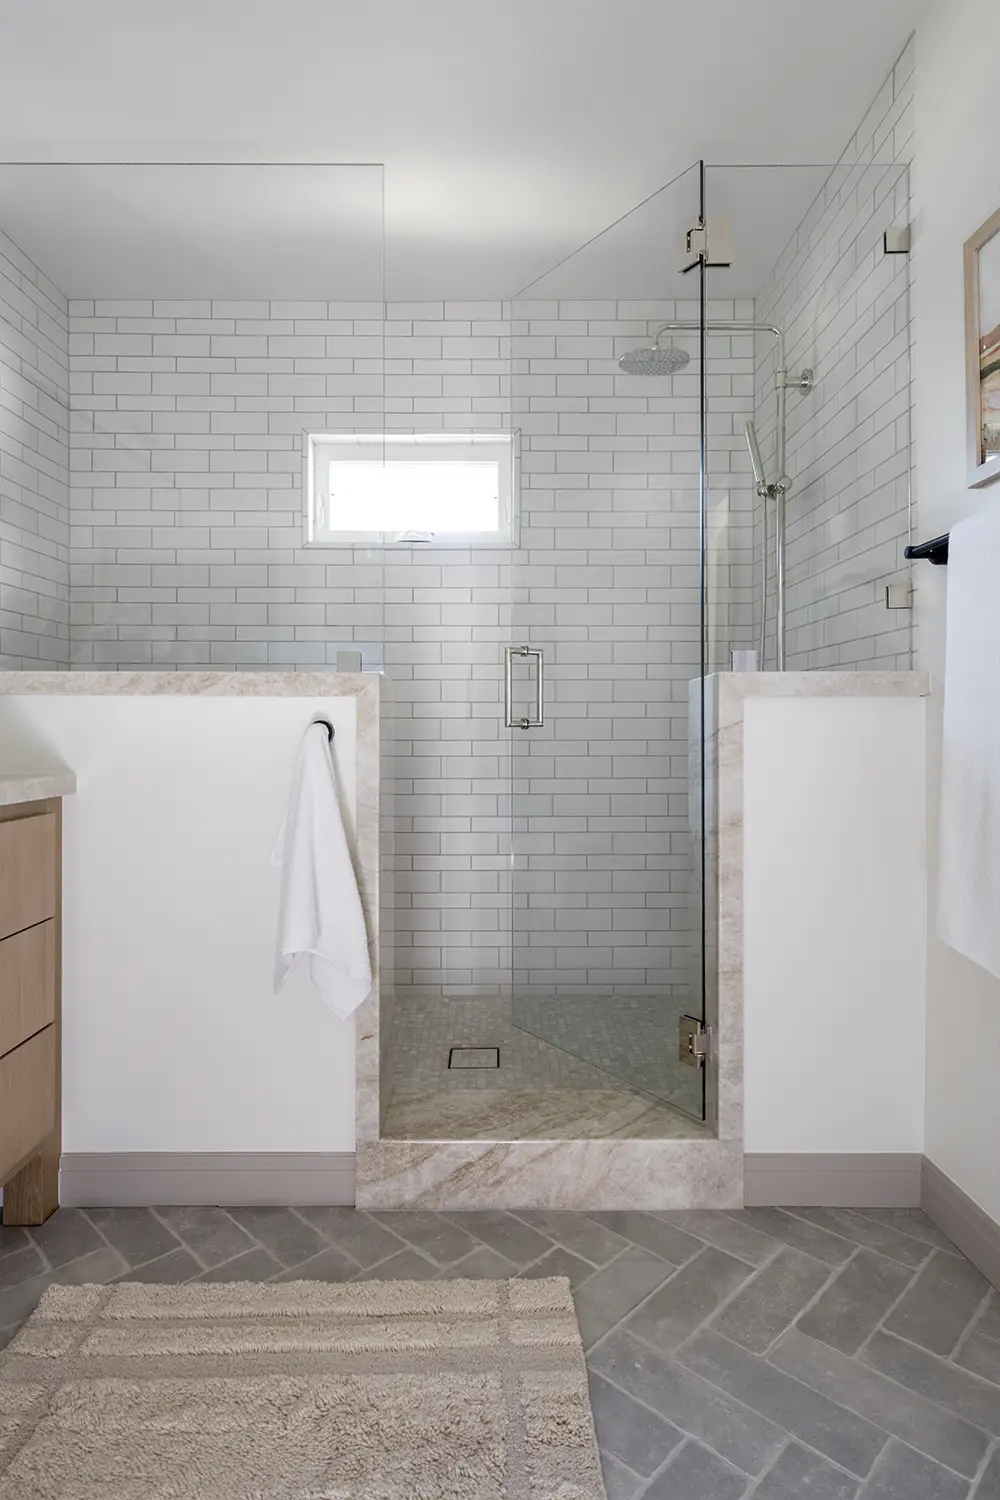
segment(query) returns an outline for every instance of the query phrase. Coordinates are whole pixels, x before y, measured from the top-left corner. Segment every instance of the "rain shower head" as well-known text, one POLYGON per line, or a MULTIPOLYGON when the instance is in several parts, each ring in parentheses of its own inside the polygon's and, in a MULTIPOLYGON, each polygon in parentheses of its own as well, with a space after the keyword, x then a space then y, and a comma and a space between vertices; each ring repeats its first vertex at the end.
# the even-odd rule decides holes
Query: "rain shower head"
POLYGON ((640 376, 669 376, 685 368, 690 362, 690 354, 674 346, 661 347, 657 342, 652 345, 628 351, 620 357, 618 363, 624 373, 640 376))

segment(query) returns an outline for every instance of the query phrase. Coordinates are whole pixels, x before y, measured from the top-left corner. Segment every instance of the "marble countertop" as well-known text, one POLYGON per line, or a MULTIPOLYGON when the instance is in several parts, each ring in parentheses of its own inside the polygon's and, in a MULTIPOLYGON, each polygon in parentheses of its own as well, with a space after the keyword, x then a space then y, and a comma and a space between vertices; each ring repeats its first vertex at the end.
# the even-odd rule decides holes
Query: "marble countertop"
POLYGON ((4 806, 66 796, 75 792, 78 786, 75 772, 64 770, 33 773, 29 772, 0 772, 0 806, 4 806))
POLYGON ((233 673, 205 671, 89 671, 85 672, 51 671, 47 672, 9 671, 0 673, 0 696, 36 695, 227 696, 254 697, 348 697, 377 696, 382 678, 378 673, 248 671, 233 673))
MULTIPOLYGON (((719 673, 705 679, 705 737, 743 720, 748 700, 763 699, 834 700, 839 699, 928 697, 931 691, 930 675, 923 671, 817 671, 803 672, 719 673)), ((697 694, 697 684, 693 681, 690 692, 697 694)))
POLYGON ((742 697, 844 697, 929 696, 931 689, 929 673, 922 671, 816 671, 782 672, 722 673, 714 674, 705 680, 742 697))

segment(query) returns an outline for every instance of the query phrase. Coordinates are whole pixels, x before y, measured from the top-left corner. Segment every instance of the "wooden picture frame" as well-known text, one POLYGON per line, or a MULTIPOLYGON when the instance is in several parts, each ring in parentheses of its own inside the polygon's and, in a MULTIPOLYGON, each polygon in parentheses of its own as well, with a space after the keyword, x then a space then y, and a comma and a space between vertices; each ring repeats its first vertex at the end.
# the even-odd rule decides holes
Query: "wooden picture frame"
POLYGON ((968 487, 978 487, 1000 478, 1000 213, 999 209, 964 245, 968 434, 968 487))

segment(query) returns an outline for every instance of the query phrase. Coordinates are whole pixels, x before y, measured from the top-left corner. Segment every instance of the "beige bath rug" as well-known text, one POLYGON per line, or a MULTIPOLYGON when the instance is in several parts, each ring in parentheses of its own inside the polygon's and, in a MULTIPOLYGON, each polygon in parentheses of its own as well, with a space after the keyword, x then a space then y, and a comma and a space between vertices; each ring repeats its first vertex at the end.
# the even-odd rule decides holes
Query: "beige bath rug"
POLYGON ((0 1358, 0 1500, 604 1500, 581 1344, 567 1280, 492 1281, 151 1285, 53 1287, 0 1358))

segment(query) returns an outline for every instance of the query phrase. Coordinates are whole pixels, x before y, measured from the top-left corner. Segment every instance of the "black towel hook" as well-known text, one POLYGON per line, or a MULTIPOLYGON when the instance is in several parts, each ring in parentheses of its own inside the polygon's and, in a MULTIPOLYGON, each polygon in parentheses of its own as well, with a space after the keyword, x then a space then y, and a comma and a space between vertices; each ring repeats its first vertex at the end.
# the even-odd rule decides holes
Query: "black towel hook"
POLYGON ((335 735, 335 731, 333 725, 326 719, 319 718, 312 721, 313 725, 322 727, 327 731, 328 739, 332 744, 335 735))

